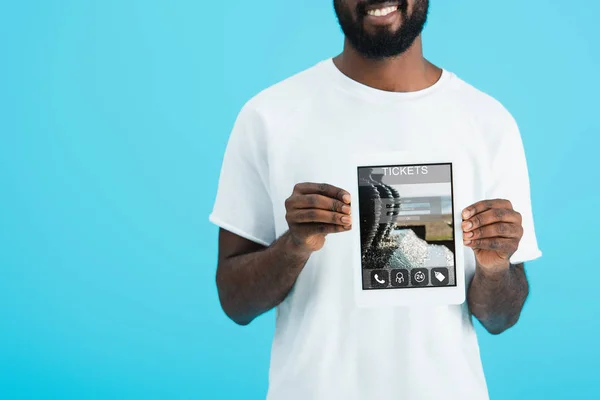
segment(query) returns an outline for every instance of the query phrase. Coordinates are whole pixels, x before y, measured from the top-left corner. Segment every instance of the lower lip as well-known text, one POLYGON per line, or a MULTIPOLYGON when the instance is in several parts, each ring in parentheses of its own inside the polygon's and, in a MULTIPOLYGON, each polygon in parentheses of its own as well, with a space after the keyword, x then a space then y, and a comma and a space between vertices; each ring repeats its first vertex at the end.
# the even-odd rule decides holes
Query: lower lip
POLYGON ((395 21, 396 21, 400 14, 398 10, 395 11, 390 13, 384 16, 375 16, 367 14, 364 19, 366 21, 371 24, 376 25, 384 25, 389 24, 395 21))

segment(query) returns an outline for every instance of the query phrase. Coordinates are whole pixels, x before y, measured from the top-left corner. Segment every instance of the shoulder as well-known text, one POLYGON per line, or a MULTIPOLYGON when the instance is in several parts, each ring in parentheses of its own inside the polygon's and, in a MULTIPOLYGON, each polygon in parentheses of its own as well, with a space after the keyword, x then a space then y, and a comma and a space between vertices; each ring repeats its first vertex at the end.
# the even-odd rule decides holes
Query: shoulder
POLYGON ((285 119, 304 107, 310 104, 318 97, 324 76, 323 71, 323 61, 316 64, 268 87, 264 89, 249 99, 242 107, 241 114, 246 114, 270 123, 277 120, 285 119))
POLYGON ((491 95, 479 89, 455 75, 453 83, 453 88, 459 96, 464 104, 468 106, 470 110, 488 118, 503 119, 511 119, 512 115, 501 102, 491 95))
POLYGON ((449 92, 451 100, 455 107, 455 111, 464 119, 469 121, 475 128, 476 133, 480 136, 482 140, 492 147, 505 140, 509 137, 513 139, 520 137, 519 128, 515 119, 509 110, 498 99, 466 82, 454 74, 449 92))
POLYGON ((509 111, 501 102, 491 95, 477 88, 458 77, 454 75, 452 87, 453 93, 453 98, 457 100, 457 105, 474 118, 477 123, 486 126, 492 125, 497 126, 508 126, 515 123, 514 117, 509 111))
POLYGON ((491 95, 477 88, 454 75, 451 87, 450 96, 454 111, 473 128, 473 138, 483 145, 491 154, 496 153, 499 147, 507 143, 511 143, 511 146, 516 146, 521 140, 521 135, 517 122, 509 110, 497 99, 491 95))

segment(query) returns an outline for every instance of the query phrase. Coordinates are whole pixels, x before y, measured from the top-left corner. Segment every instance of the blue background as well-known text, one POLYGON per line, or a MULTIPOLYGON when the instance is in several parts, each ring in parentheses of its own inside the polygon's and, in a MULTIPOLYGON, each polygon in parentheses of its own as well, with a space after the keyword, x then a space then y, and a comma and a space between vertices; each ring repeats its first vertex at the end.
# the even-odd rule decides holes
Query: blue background
MULTIPOLYGON (((243 103, 260 90, 342 50, 342 38, 329 0, 211 2, 184 0, 20 1, 2 1, 0 16, 0 398, 89 399, 263 399, 266 393, 269 352, 274 323, 272 312, 244 328, 233 325, 220 310, 214 285, 217 229, 207 222, 215 193, 222 156, 233 120, 243 103)), ((600 59, 597 51, 599 3, 594 1, 506 0, 501 2, 432 0, 430 21, 425 34, 426 56, 503 102, 520 123, 529 162, 537 234, 545 257, 529 265, 532 290, 520 324, 497 338, 479 330, 483 360, 492 399, 588 399, 599 392, 600 351, 598 341, 600 298, 597 249, 600 170, 595 162, 599 140, 598 104, 600 59)))

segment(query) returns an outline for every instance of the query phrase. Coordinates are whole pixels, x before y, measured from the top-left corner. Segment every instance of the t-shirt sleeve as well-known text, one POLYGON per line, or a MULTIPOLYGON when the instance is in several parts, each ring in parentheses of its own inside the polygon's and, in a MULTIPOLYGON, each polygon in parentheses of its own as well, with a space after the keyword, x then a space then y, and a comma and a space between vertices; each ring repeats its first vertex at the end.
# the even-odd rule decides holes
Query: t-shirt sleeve
POLYGON ((220 173, 216 198, 212 212, 208 218, 211 222, 224 229, 254 242, 268 246, 275 240, 273 209, 269 189, 269 176, 267 150, 267 141, 264 123, 261 119, 259 113, 247 103, 238 114, 228 141, 220 173))
POLYGON ((497 149, 492 151, 493 160, 491 173, 492 177, 487 193, 487 199, 506 199, 511 201, 514 209, 522 215, 523 236, 520 242, 518 249, 511 258, 511 263, 516 264, 540 258, 542 254, 538 246, 534 224, 530 193, 530 183, 525 153, 520 132, 517 124, 513 117, 507 112, 506 118, 499 122, 500 136, 497 149))

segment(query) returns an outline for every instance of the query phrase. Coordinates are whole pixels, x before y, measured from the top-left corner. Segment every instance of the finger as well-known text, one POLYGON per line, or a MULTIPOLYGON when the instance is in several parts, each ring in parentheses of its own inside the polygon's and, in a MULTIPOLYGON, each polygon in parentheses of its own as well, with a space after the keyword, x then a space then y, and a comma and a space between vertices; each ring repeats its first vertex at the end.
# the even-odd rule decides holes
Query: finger
POLYGON ((500 237, 505 238, 515 238, 520 239, 523 233, 523 229, 520 225, 511 223, 499 222, 474 229, 471 231, 467 231, 463 233, 464 240, 469 240, 500 237))
POLYGON ((512 223, 521 225, 521 217, 519 213, 511 209, 499 208, 493 208, 474 215, 470 219, 463 221, 462 226, 463 231, 472 231, 481 227, 500 222, 512 223))
POLYGON ((336 199, 341 201, 349 205, 351 201, 351 195, 346 191, 342 189, 329 184, 321 183, 300 183, 295 186, 294 191, 301 194, 317 194, 336 199))
POLYGON ((470 241, 465 241, 464 244, 473 249, 486 250, 492 250, 503 253, 508 254, 514 254, 518 247, 519 239, 509 238, 490 238, 486 239, 478 239, 470 241))
POLYGON ((345 226, 329 224, 308 223, 296 225, 294 228, 299 232, 305 237, 318 234, 320 235, 324 235, 336 233, 343 232, 350 230, 352 226, 350 225, 345 225, 345 226))
POLYGON ((343 202, 339 200, 317 194, 310 194, 306 195, 291 196, 287 205, 291 208, 298 209, 318 209, 327 210, 340 213, 351 214, 351 207, 343 202))
POLYGON ((316 209, 299 209, 289 212, 286 216, 288 223, 322 223, 338 225, 350 225, 352 221, 351 217, 345 214, 322 210, 316 209))
POLYGON ((510 201, 502 199, 496 199, 492 200, 484 200, 476 203, 464 209, 462 215, 464 219, 468 219, 477 214, 493 208, 498 208, 513 209, 512 204, 510 201))

